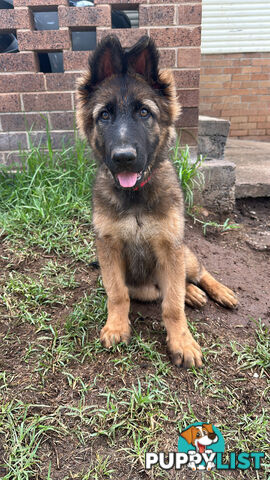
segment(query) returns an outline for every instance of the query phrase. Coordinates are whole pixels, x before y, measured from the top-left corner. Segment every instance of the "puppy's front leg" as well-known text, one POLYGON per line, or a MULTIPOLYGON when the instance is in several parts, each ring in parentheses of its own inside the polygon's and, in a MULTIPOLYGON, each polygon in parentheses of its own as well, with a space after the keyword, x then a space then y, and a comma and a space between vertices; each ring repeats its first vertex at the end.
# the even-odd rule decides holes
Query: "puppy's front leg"
POLYGON ((124 263, 121 254, 121 246, 119 241, 117 245, 112 239, 105 238, 100 238, 96 241, 98 257, 100 265, 103 282, 108 298, 107 307, 108 305, 108 314, 107 321, 100 334, 100 339, 104 346, 108 348, 122 341, 128 343, 130 336, 130 325, 128 315, 129 315, 130 301, 127 287, 125 284, 125 276, 124 263))
POLYGON ((158 270, 159 282, 163 297, 162 310, 163 321, 167 332, 167 341, 168 347, 172 361, 176 366, 183 366, 187 368, 194 366, 199 367, 202 365, 202 356, 200 347, 194 339, 189 331, 184 310, 185 298, 185 286, 186 278, 184 252, 184 247, 173 248, 173 245, 167 244, 160 244, 156 249, 158 260, 158 270))

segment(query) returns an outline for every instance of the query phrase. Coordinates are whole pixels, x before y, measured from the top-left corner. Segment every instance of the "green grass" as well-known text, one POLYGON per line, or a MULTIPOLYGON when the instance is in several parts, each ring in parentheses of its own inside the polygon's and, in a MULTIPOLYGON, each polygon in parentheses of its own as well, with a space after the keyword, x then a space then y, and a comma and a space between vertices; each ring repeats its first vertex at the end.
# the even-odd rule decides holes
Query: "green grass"
POLYGON ((256 326, 255 335, 255 345, 244 345, 238 342, 231 342, 231 346, 233 350, 233 353, 237 360, 237 363, 240 364, 242 369, 249 369, 253 370, 258 371, 260 376, 267 374, 270 368, 270 343, 269 328, 259 318, 259 322, 255 322, 256 326))
POLYGON ((12 173, 3 169, 0 173, 0 233, 5 235, 14 242, 23 241, 24 245, 36 246, 50 252, 64 253, 77 259, 88 262, 93 254, 93 237, 91 229, 91 197, 93 180, 96 168, 90 152, 86 144, 75 136, 74 144, 69 146, 64 145, 60 151, 53 151, 51 145, 51 138, 48 130, 46 148, 32 146, 29 152, 21 152, 22 168, 16 173, 12 173))
POLYGON ((49 415, 41 415, 37 413, 31 413, 31 405, 25 405, 21 402, 11 402, 6 404, 2 404, 0 408, 0 434, 3 442, 8 450, 6 457, 5 464, 8 473, 1 479, 6 480, 31 480, 36 473, 39 462, 38 452, 43 443, 46 439, 48 434, 53 432, 54 435, 64 434, 68 433, 63 428, 55 424, 55 418, 52 419, 49 415))

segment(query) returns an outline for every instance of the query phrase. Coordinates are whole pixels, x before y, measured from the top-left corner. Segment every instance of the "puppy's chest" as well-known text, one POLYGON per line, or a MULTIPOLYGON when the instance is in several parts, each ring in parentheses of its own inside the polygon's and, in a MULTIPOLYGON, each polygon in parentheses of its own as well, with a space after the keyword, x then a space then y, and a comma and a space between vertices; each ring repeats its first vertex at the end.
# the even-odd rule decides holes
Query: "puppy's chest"
POLYGON ((143 215, 136 214, 125 217, 118 222, 118 238, 121 238, 124 242, 128 242, 141 243, 149 242, 153 236, 160 228, 158 224, 153 221, 151 217, 147 217, 143 215))

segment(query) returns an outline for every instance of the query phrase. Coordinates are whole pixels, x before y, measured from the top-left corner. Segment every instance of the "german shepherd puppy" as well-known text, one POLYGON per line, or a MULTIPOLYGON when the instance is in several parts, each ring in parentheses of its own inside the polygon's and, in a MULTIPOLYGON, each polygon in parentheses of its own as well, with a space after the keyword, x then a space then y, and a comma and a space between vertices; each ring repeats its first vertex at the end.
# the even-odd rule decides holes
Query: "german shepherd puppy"
POLYGON ((158 52, 153 41, 145 35, 132 48, 124 50, 116 36, 108 36, 100 43, 89 61, 89 71, 79 80, 78 93, 77 123, 80 131, 88 140, 99 163, 93 194, 93 219, 99 264, 108 298, 108 319, 100 334, 101 341, 107 348, 118 342, 128 342, 131 332, 129 319, 130 297, 144 301, 162 300, 162 317, 167 333, 167 345, 173 364, 188 367, 202 365, 201 350, 189 331, 184 310, 185 303, 197 307, 206 304, 206 295, 197 285, 207 292, 214 300, 227 307, 234 307, 237 303, 234 293, 214 279, 199 262, 195 256, 184 244, 184 207, 183 196, 175 170, 169 159, 168 150, 175 136, 174 124, 180 112, 172 72, 158 70, 158 52))

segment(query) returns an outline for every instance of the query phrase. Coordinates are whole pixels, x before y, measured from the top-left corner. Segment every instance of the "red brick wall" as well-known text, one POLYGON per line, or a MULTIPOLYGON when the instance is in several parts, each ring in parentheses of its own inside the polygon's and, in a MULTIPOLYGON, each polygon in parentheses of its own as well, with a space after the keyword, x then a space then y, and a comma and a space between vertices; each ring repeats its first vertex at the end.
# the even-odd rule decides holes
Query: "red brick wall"
POLYGON ((257 140, 270 141, 270 53, 241 53, 237 54, 225 53, 227 54, 209 55, 202 55, 201 66, 200 93, 200 114, 207 115, 227 119, 231 121, 230 136, 257 140))
POLYGON ((10 32, 16 30, 20 53, 0 54, 0 161, 8 163, 13 156, 10 152, 18 149, 18 142, 25 148, 29 147, 25 125, 32 126, 32 137, 38 141, 44 138, 45 121, 44 117, 48 119, 55 147, 60 144, 64 135, 71 138, 73 134, 75 101, 75 82, 81 70, 85 69, 89 52, 72 51, 71 38, 71 29, 75 27, 96 27, 97 41, 109 33, 117 34, 125 47, 132 45, 143 34, 151 35, 156 42, 160 52, 162 66, 174 69, 179 98, 184 110, 178 126, 183 127, 182 142, 196 143, 198 121, 200 48, 201 0, 95 0, 95 7, 68 7, 68 0, 14 0, 14 10, 0 10, 0 32, 10 32), (111 10, 112 4, 122 9, 139 8, 139 28, 127 29, 111 29, 111 10), (32 9, 45 10, 44 6, 58 7, 59 31, 34 31, 32 9), (56 50, 63 52, 64 73, 40 73, 36 53, 45 51, 56 50))

